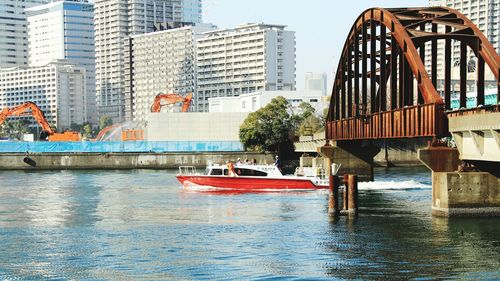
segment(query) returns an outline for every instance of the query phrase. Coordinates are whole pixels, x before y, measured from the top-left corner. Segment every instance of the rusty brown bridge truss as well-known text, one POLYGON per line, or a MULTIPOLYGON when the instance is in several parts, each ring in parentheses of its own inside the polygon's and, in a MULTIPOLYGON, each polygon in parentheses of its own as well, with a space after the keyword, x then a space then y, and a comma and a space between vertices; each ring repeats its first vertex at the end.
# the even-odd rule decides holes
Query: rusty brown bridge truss
POLYGON ((497 90, 500 89, 499 77, 500 59, 494 48, 474 24, 462 14, 453 9, 441 7, 424 8, 369 9, 362 13, 353 25, 344 45, 334 83, 326 127, 326 138, 332 140, 352 140, 419 137, 439 137, 448 135, 446 111, 451 109, 451 90, 452 50, 454 45, 458 45, 459 53, 460 88, 459 93, 460 107, 466 108, 467 76, 471 74, 468 68, 468 58, 475 58, 476 66, 474 70, 477 92, 477 105, 483 105, 485 98, 485 64, 496 79, 497 90), (442 72, 438 77, 444 77, 444 84, 439 93, 436 89, 438 74, 438 57, 443 56, 442 72), (444 54, 438 54, 438 44, 444 44, 444 54), (430 65, 430 69, 425 69, 426 59, 430 65))

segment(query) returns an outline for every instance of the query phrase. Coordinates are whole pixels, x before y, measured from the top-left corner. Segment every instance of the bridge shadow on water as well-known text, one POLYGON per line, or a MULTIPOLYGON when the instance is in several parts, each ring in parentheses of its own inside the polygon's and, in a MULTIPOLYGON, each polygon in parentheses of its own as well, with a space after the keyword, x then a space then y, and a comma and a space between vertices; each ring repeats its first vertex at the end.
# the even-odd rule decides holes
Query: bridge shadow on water
POLYGON ((327 275, 338 279, 389 279, 404 280, 413 279, 422 280, 447 278, 458 279, 468 278, 477 279, 495 279, 500 277, 499 265, 500 245, 500 224, 498 218, 484 219, 457 219, 437 218, 431 216, 431 188, 399 190, 384 189, 376 190, 359 190, 359 215, 355 217, 330 217, 328 240, 320 243, 332 256, 331 260, 324 265, 327 275))

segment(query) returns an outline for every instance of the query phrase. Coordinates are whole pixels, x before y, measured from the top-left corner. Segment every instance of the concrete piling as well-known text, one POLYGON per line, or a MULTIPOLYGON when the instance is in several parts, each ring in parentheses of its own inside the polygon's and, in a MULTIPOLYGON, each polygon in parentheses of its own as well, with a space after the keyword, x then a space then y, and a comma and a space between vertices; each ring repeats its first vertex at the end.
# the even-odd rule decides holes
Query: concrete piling
POLYGON ((329 179, 329 214, 337 214, 339 211, 338 190, 339 186, 339 178, 336 176, 331 175, 329 179))
POLYGON ((353 175, 351 173, 348 177, 347 185, 348 193, 347 191, 348 197, 348 211, 350 212, 357 213, 358 207, 358 184, 357 175, 353 175))
POLYGON ((351 174, 345 174, 343 179, 344 179, 343 202, 343 209, 339 212, 341 216, 342 215, 346 215, 350 216, 353 215, 357 215, 358 211, 358 176, 351 174))
POLYGON ((349 199, 348 198, 348 174, 344 174, 343 179, 344 184, 343 201, 343 211, 347 211, 348 209, 348 203, 349 199))

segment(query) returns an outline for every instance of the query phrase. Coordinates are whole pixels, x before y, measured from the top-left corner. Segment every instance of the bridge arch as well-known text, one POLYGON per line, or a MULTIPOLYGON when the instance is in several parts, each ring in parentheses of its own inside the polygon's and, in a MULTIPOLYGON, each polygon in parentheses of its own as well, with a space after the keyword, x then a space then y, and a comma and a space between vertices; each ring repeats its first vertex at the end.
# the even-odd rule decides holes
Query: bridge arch
POLYGON ((402 8, 394 9, 372 8, 365 11, 354 22, 346 39, 335 77, 327 123, 327 139, 357 139, 391 137, 437 136, 446 134, 444 111, 451 108, 450 103, 452 90, 451 85, 451 56, 452 42, 460 42, 460 106, 465 108, 467 88, 467 53, 468 47, 477 56, 477 94, 478 104, 484 104, 484 67, 486 63, 497 81, 497 91, 500 87, 499 79, 500 59, 493 47, 475 25, 462 14, 450 8, 440 7, 428 8, 402 8), (444 60, 444 90, 437 92, 437 59, 438 55, 437 46, 439 40, 444 40, 445 55, 444 60), (411 122, 418 122, 410 129, 394 123, 381 113, 403 109, 409 107, 416 107, 410 112, 400 112, 400 116, 396 116, 412 127, 411 122), (372 117, 378 120, 368 120, 377 123, 366 126, 362 124, 356 125, 362 116, 365 122, 372 117), (427 63, 431 68, 426 70, 426 46, 428 42, 427 47, 430 51, 427 63))

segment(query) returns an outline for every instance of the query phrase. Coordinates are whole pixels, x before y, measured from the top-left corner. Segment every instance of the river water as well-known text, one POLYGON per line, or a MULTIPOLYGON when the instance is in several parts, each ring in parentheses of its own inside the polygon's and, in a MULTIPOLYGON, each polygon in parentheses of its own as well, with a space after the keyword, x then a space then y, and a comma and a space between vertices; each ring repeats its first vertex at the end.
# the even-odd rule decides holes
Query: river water
POLYGON ((174 176, 176 171, 148 170, 124 171, 40 171, 34 172, 0 171, 0 280, 212 280, 259 280, 406 279, 424 280, 441 279, 500 279, 500 219, 444 219, 431 217, 431 200, 430 173, 423 169, 376 170, 376 182, 360 184, 360 215, 356 218, 341 217, 334 220, 327 215, 328 191, 246 194, 215 194, 181 189, 174 176))

